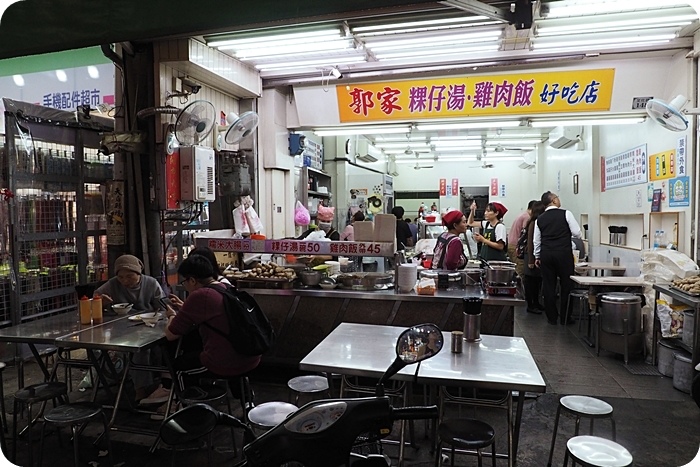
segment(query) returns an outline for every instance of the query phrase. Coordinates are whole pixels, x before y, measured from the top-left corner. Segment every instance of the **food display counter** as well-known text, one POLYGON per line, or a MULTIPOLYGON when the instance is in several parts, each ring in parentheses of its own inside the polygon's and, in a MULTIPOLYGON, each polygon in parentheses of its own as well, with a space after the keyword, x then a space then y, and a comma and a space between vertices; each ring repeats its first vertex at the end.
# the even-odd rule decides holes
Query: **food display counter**
MULTIPOLYGON (((414 292, 398 293, 392 288, 380 290, 364 291, 345 289, 326 290, 314 287, 272 288, 246 288, 247 292, 254 296, 274 327, 277 337, 275 347, 263 358, 268 362, 295 366, 341 322, 388 325, 406 327, 427 322, 436 323, 443 331, 463 330, 462 297, 479 297, 483 299, 481 322, 481 334, 512 336, 514 331, 514 307, 525 306, 524 300, 509 296, 488 296, 478 284, 455 290, 437 290, 434 295, 419 295, 414 292)), ((311 242, 292 240, 246 240, 216 237, 216 232, 209 232, 207 237, 195 237, 196 246, 207 246, 216 251, 249 253, 254 252, 278 254, 328 254, 354 256, 370 255, 375 256, 393 256, 393 244, 373 242, 311 242)))

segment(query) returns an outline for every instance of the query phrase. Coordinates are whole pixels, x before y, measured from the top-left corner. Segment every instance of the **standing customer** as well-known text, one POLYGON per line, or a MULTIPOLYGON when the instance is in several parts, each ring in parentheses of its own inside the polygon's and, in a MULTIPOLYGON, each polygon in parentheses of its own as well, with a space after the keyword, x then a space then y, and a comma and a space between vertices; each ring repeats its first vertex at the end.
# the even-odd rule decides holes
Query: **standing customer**
POLYGON ((403 219, 404 214, 405 212, 403 206, 396 206, 392 209, 392 213, 396 218, 396 245, 397 250, 404 250, 408 247, 414 246, 413 237, 412 233, 407 223, 403 219))
POLYGON ((341 234, 339 239, 343 241, 354 241, 354 222, 360 222, 365 220, 365 215, 360 209, 354 213, 349 224, 345 228, 341 234))
POLYGON ((470 207, 470 214, 467 222, 468 226, 477 227, 481 229, 481 233, 476 233, 472 236, 476 242, 481 244, 479 251, 479 257, 484 260, 507 261, 507 231, 502 219, 507 211, 506 207, 500 203, 494 202, 487 204, 484 214, 485 221, 474 221, 474 216, 477 206, 474 201, 470 207))
POLYGON ((464 234, 467 230, 467 221, 465 216, 459 210, 454 210, 448 212, 442 216, 442 224, 447 227, 447 231, 442 233, 437 239, 433 254, 432 269, 441 269, 452 270, 461 269, 465 267, 467 263, 467 258, 464 253, 464 247, 459 235, 464 234))
POLYGON ((541 271, 535 266, 534 245, 534 233, 536 220, 544 212, 545 206, 541 201, 534 201, 530 207, 531 216, 526 225, 527 233, 527 242, 523 260, 526 265, 523 278, 525 297, 527 304, 527 312, 537 314, 541 314, 544 310, 544 306, 540 304, 540 295, 542 283, 541 271))
POLYGON ((573 215, 570 211, 562 209, 559 197, 548 190, 542 196, 541 201, 546 207, 544 213, 540 215, 536 221, 533 240, 534 248, 535 264, 540 268, 543 281, 545 309, 549 324, 556 325, 558 316, 561 324, 570 324, 574 321, 567 316, 567 302, 569 294, 573 287, 570 276, 574 274, 574 262, 571 245, 571 237, 580 238, 581 234, 580 228, 573 215), (560 302, 559 311, 557 310, 556 295, 557 277, 560 284, 560 302))
POLYGON ((532 206, 538 200, 530 200, 526 210, 518 216, 512 225, 508 235, 508 256, 516 265, 516 271, 519 276, 522 277, 525 271, 524 267, 525 263, 523 259, 517 258, 516 251, 517 244, 523 229, 526 225, 531 217, 532 206))

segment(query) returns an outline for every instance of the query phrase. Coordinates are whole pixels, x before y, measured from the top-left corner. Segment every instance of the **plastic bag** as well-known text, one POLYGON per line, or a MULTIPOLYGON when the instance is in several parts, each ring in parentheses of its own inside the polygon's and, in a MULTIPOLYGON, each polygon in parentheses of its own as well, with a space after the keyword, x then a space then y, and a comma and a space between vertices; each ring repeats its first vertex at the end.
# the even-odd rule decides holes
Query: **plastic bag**
POLYGON ((641 255, 643 263, 650 262, 657 262, 661 264, 679 278, 685 278, 700 273, 700 268, 690 257, 676 250, 660 249, 658 250, 644 250, 641 255))
POLYGON ((262 222, 261 222, 257 213, 250 205, 245 212, 248 224, 252 233, 262 233, 264 228, 262 222))
POLYGON ((295 224, 301 226, 305 226, 310 224, 311 220, 310 214, 308 210, 301 202, 297 200, 295 205, 294 218, 295 224))
POLYGON ((684 315, 683 311, 689 309, 687 305, 681 305, 669 304, 666 300, 660 299, 657 302, 657 317, 659 318, 662 336, 664 338, 677 338, 682 332, 684 315))
POLYGON ((232 212, 234 222, 234 226, 236 233, 243 235, 250 234, 250 228, 248 223, 248 219, 246 215, 246 211, 243 205, 238 205, 232 212))

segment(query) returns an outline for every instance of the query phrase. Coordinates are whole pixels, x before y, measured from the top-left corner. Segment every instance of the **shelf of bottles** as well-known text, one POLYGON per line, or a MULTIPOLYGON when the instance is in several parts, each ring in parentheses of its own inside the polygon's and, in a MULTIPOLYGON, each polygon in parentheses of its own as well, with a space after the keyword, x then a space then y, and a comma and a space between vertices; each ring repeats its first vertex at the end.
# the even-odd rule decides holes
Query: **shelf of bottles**
POLYGON ((112 177, 114 160, 112 155, 106 156, 98 152, 100 138, 98 132, 71 128, 56 128, 50 125, 22 121, 18 124, 6 114, 6 140, 1 143, 0 162, 3 177, 1 186, 10 188, 15 197, 9 202, 3 202, 0 211, 7 209, 8 226, 0 224, 5 237, 0 237, 0 308, 0 324, 16 323, 44 315, 75 309, 75 285, 107 279, 107 251, 104 180, 112 177), (13 268, 16 272, 16 288, 13 293, 10 279, 13 268))

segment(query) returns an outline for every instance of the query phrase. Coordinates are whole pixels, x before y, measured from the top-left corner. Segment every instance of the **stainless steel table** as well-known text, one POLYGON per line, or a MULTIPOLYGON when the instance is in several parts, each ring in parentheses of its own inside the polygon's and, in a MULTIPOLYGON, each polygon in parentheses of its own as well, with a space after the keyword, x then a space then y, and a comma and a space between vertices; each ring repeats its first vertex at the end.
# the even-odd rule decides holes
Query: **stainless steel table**
MULTIPOLYGON (((510 458, 510 466, 514 462, 517 452, 520 425, 526 391, 544 393, 547 386, 523 338, 515 337, 482 335, 482 342, 465 345, 463 354, 451 354, 449 350, 450 334, 443 333, 447 346, 438 355, 415 366, 405 367, 394 379, 405 380, 414 380, 419 383, 436 385, 473 387, 502 390, 518 391, 518 398, 514 431, 513 448, 515 455, 510 458)), ((341 323, 299 363, 302 370, 326 372, 379 378, 395 358, 395 347, 398 336, 406 328, 363 324, 341 323)))
POLYGON ((619 275, 623 275, 626 270, 626 266, 616 266, 611 263, 597 262, 580 262, 575 265, 575 271, 578 273, 587 273, 593 270, 594 276, 605 276, 605 271, 611 271, 615 275, 614 273, 622 273, 619 275))

